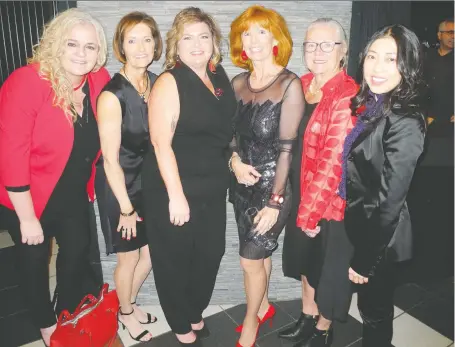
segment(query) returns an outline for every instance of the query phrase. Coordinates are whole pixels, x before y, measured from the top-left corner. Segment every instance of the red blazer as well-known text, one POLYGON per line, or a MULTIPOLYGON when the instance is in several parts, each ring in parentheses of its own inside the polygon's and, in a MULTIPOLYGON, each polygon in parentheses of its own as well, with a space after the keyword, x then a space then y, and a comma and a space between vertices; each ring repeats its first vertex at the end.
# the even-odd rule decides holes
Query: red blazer
MULTIPOLYGON (((73 124, 64 113, 60 107, 54 106, 54 93, 50 83, 38 75, 39 64, 32 64, 17 69, 9 76, 0 89, 0 204, 14 210, 6 189, 29 186, 36 215, 39 219, 68 161, 73 145, 74 137, 73 124)), ((88 74, 91 104, 96 118, 96 100, 102 89, 110 79, 109 73, 103 68, 97 72, 88 74)), ((95 164, 101 154, 100 150, 92 166, 92 174, 87 186, 88 196, 92 202, 95 196, 94 189, 95 164)))
MULTIPOLYGON (((299 206, 297 220, 297 226, 305 230, 313 230, 318 224, 321 219, 342 221, 344 216, 345 202, 337 193, 342 173, 341 159, 345 137, 353 127, 353 119, 350 108, 350 100, 357 93, 358 87, 355 82, 345 71, 341 71, 325 84, 322 88, 323 97, 316 107, 307 126, 304 136, 304 150, 302 155, 301 174, 301 200, 299 206)), ((313 78, 313 74, 309 73, 301 77, 304 92, 307 91, 313 78)))

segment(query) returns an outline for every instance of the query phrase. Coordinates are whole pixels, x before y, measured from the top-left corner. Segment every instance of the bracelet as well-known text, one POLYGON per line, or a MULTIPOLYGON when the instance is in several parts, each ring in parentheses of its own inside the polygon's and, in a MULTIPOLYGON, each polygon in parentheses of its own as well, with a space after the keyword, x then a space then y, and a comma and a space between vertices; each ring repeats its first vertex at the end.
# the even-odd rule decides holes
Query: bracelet
POLYGON ((284 197, 281 195, 272 193, 270 199, 272 201, 280 205, 282 205, 284 201, 284 197))
POLYGON ((232 164, 232 160, 236 157, 240 157, 237 155, 233 156, 232 155, 228 162, 228 165, 230 172, 233 172, 232 164))
POLYGON ((128 213, 124 213, 120 211, 121 216, 126 217, 132 216, 136 211, 134 208, 133 209, 132 211, 128 213))

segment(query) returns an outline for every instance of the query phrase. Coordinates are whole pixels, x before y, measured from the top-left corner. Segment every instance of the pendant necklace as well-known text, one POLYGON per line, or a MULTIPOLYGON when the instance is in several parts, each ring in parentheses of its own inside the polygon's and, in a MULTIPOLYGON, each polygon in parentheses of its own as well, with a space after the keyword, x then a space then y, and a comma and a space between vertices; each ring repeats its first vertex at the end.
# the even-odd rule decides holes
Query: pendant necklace
POLYGON ((312 96, 316 96, 321 90, 321 88, 320 88, 313 92, 312 89, 314 89, 314 79, 313 79, 309 86, 308 91, 312 96))
MULTIPOLYGON (((142 92, 135 88, 137 92, 144 102, 146 102, 145 97, 146 94, 148 90, 149 86, 149 79, 147 74, 146 76, 147 82, 145 90, 142 92)), ((134 87, 134 85, 128 77, 126 73, 126 71, 123 67, 123 72, 126 78, 130 84, 134 87)))

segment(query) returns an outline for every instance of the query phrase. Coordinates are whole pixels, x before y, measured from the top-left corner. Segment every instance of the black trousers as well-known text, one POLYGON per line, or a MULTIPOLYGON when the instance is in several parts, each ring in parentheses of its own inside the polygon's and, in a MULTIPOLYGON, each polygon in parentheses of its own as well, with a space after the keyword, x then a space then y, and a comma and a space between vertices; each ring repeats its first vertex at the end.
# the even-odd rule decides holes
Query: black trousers
POLYGON ((192 330, 191 325, 200 322, 202 318, 202 313, 208 306, 213 292, 220 263, 225 251, 226 211, 226 197, 222 195, 212 197, 195 199, 188 199, 190 210, 190 221, 182 226, 175 226, 170 223, 169 216, 169 201, 167 195, 161 199, 146 193, 145 198, 145 218, 156 288, 159 299, 167 321, 174 333, 185 334, 192 330))
POLYGON ((386 262, 377 269, 375 276, 371 277, 367 284, 357 285, 358 289, 358 306, 363 322, 363 334, 362 347, 390 347, 393 335, 393 327, 394 307, 393 300, 395 285, 395 278, 396 264, 386 262))
POLYGON ((14 211, 6 209, 7 228, 15 245, 16 265, 19 273, 21 290, 32 319, 38 328, 45 328, 56 324, 56 316, 66 309, 72 313, 84 296, 89 293, 97 295, 99 290, 94 270, 90 263, 89 255, 90 251, 90 219, 89 210, 90 206, 88 201, 84 201, 78 206, 70 206, 73 212, 67 216, 59 214, 44 212, 40 221, 43 229, 44 237, 44 242, 38 245, 29 245, 21 243, 21 235, 18 217, 14 211), (49 284, 49 269, 50 247, 52 237, 55 237, 59 247, 56 264, 56 273, 58 296, 55 312, 52 305, 49 284))

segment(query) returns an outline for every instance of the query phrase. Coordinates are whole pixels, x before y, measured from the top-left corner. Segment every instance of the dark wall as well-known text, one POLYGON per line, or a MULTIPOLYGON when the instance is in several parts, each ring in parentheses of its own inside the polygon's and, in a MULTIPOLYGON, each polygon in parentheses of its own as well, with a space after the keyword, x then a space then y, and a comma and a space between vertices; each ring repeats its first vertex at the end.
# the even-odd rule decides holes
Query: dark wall
POLYGON ((431 46, 435 46, 437 42, 437 34, 438 24, 444 19, 453 17, 454 11, 454 1, 353 1, 351 26, 350 35, 350 42, 348 72, 351 76, 355 77, 357 73, 357 69, 359 61, 359 55, 366 44, 370 36, 381 27, 392 24, 402 24, 412 29, 423 43, 431 46))
POLYGON ((359 55, 365 46, 372 34, 382 27, 391 24, 402 24, 407 26, 411 26, 411 1, 353 1, 352 10, 352 16, 350 32, 349 62, 348 67, 348 74, 356 78, 357 73, 357 68, 359 64, 359 55))
POLYGON ((437 36, 438 26, 441 21, 454 16, 454 1, 413 1, 411 8, 411 27, 423 43, 427 43, 431 46, 435 46, 437 43, 437 36))
POLYGON ((11 72, 17 68, 26 64, 26 59, 32 56, 32 48, 38 41, 43 29, 44 24, 54 17, 58 13, 76 5, 76 1, 8 1, 0 3, 0 86, 11 72))

